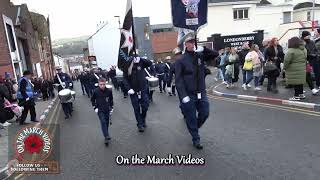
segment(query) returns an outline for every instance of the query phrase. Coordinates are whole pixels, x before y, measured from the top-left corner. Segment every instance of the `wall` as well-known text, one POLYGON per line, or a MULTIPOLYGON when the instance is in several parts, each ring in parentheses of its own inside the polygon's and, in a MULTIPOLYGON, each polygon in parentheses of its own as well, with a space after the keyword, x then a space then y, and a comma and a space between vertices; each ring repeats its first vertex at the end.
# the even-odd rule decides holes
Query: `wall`
POLYGON ((117 65, 118 59, 118 55, 120 43, 120 36, 119 25, 117 21, 110 21, 108 25, 105 26, 101 29, 88 40, 89 52, 90 55, 92 55, 96 56, 98 65, 100 67, 103 69, 108 69, 112 66, 117 65))
POLYGON ((208 10, 208 23, 204 28, 200 30, 198 37, 199 37, 200 41, 205 41, 208 36, 209 38, 212 34, 221 33, 222 35, 245 34, 251 32, 254 30, 257 30, 256 25, 256 23, 254 23, 254 16, 256 9, 256 5, 254 4, 249 4, 244 6, 240 5, 234 5, 236 6, 231 5, 221 6, 213 6, 209 5, 208 10), (234 20, 233 17, 233 8, 239 8, 241 7, 250 7, 249 12, 249 20, 234 20))

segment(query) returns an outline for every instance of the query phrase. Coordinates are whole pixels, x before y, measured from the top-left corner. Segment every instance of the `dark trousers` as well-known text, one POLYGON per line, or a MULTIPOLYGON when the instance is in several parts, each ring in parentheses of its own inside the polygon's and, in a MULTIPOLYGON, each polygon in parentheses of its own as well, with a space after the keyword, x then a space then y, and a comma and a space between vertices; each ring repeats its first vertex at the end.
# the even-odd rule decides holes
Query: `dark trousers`
POLYGON ((316 60, 312 62, 312 66, 314 74, 315 74, 315 78, 317 87, 320 87, 320 60, 316 60))
POLYGON ((80 82, 82 91, 83 93, 84 96, 85 94, 85 84, 80 82))
POLYGON ((42 91, 42 97, 44 101, 48 100, 49 97, 48 92, 49 91, 42 91))
POLYGON ((112 79, 111 77, 112 83, 117 91, 118 89, 119 91, 119 86, 120 88, 118 81, 114 76, 112 79))
POLYGON ((306 81, 308 85, 311 90, 314 89, 314 85, 311 74, 310 72, 307 72, 306 77, 306 81))
POLYGON ((49 95, 50 98, 54 98, 55 96, 54 90, 53 89, 48 91, 49 95))
POLYGON ((166 85, 165 80, 165 76, 163 75, 158 75, 159 81, 159 86, 160 92, 165 91, 165 87, 166 85))
POLYGON ((247 71, 242 69, 243 80, 243 84, 246 84, 247 80, 247 71))
POLYGON ((137 92, 135 93, 136 94, 130 95, 132 105, 134 110, 135 116, 137 122, 137 126, 140 128, 144 126, 146 122, 145 122, 148 109, 149 105, 149 97, 148 92, 146 89, 145 91, 141 91, 141 98, 139 99, 137 92))
POLYGON ((23 104, 24 109, 20 118, 20 124, 24 123, 28 114, 29 110, 30 111, 31 121, 35 121, 36 119, 36 115, 35 104, 33 99, 32 99, 28 101, 23 104))
POLYGON ((109 136, 108 128, 109 126, 109 112, 106 112, 98 111, 98 116, 100 121, 102 132, 105 138, 109 136))
POLYGON ((69 117, 71 115, 72 111, 72 103, 61 103, 63 111, 66 117, 69 117))
POLYGON ((87 93, 88 97, 91 97, 92 93, 91 95, 91 92, 89 84, 84 83, 85 92, 87 93))
POLYGON ((124 84, 123 81, 120 81, 119 83, 119 87, 120 87, 122 92, 123 92, 124 97, 127 97, 128 95, 128 90, 126 89, 124 84))
POLYGON ((172 94, 175 95, 176 95, 176 86, 174 85, 172 85, 171 89, 172 87, 172 94))
POLYGON ((294 96, 298 97, 299 95, 303 94, 303 84, 299 85, 294 85, 294 89, 295 93, 294 96))
POLYGON ((150 90, 152 91, 149 90, 149 99, 151 101, 153 101, 153 96, 154 90, 150 90))
POLYGON ((268 81, 267 90, 269 91, 278 89, 277 88, 276 80, 278 78, 275 76, 270 76, 268 77, 268 81))
POLYGON ((4 106, 1 106, 0 109, 0 123, 5 123, 7 119, 7 118, 6 115, 7 117, 5 110, 4 111, 4 106))
POLYGON ((203 97, 199 100, 196 96, 189 96, 191 100, 187 103, 181 103, 181 109, 183 113, 183 115, 185 115, 187 127, 190 134, 191 134, 193 143, 195 144, 200 143, 200 137, 198 132, 198 128, 202 126, 205 122, 209 116, 209 104, 207 96, 202 94, 203 97))

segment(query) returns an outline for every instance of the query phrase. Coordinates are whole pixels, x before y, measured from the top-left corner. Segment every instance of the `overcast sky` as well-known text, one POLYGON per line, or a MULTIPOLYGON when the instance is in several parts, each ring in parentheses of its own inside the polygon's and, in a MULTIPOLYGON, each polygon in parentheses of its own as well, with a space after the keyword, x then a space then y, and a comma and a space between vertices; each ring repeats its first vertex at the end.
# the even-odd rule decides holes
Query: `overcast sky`
MULTIPOLYGON (((51 25, 51 33, 53 39, 76 37, 84 35, 90 35, 95 32, 97 23, 101 21, 106 21, 120 15, 123 19, 127 0, 10 0, 15 4, 26 3, 31 11, 34 11, 50 17, 51 25)), ((151 19, 151 24, 171 23, 170 0, 132 0, 133 6, 133 12, 134 16, 139 17, 149 16, 151 19)))

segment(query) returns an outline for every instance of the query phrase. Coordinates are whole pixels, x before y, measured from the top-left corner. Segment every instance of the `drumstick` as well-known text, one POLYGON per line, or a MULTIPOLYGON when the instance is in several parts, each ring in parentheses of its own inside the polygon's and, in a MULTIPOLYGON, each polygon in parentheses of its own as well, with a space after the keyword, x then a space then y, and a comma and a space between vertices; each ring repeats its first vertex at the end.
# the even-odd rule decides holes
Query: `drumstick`
POLYGON ((144 68, 145 71, 150 78, 151 76, 147 70, 148 69, 144 68))

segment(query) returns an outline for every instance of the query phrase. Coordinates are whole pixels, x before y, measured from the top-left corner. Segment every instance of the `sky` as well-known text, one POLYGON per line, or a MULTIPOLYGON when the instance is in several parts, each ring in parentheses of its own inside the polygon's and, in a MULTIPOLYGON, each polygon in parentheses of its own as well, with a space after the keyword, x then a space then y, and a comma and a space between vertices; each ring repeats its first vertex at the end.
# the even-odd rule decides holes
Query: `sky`
MULTIPOLYGON (((77 37, 85 35, 91 35, 95 32, 98 23, 103 21, 118 20, 113 16, 120 16, 123 21, 127 0, 11 0, 14 4, 18 5, 23 3, 27 4, 30 11, 33 11, 50 17, 52 39, 56 39, 77 37)), ((133 15, 136 17, 150 17, 151 24, 156 24, 171 23, 171 17, 170 0, 132 0, 133 8, 133 15)))

